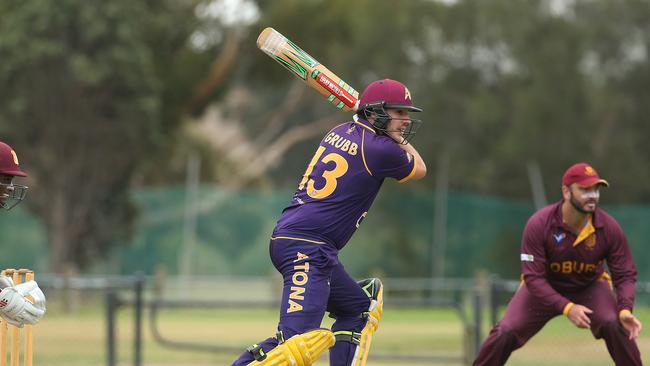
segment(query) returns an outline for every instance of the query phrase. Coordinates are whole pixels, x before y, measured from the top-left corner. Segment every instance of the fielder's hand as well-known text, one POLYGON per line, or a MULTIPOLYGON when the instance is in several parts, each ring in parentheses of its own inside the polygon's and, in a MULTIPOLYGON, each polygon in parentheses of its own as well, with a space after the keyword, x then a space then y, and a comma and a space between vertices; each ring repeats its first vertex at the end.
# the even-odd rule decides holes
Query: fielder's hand
POLYGON ((570 309, 567 316, 572 323, 579 328, 589 329, 591 322, 589 316, 593 311, 585 306, 580 305, 575 303, 570 309))
POLYGON ((622 325, 629 333, 629 339, 632 340, 636 338, 639 334, 642 328, 641 322, 633 315, 630 313, 623 313, 619 318, 622 325))
POLYGON ((22 327, 26 324, 36 324, 45 313, 46 304, 44 295, 38 286, 36 282, 32 280, 15 286, 3 288, 0 293, 0 316, 8 323, 18 327, 22 327), (25 298, 26 294, 30 296, 35 300, 32 302, 25 298))

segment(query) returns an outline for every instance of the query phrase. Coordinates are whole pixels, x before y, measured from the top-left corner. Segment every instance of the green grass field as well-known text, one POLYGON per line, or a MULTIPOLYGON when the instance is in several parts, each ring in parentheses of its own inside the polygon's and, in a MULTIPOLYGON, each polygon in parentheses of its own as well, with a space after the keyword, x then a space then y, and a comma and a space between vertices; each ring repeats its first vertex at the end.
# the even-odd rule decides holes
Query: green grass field
MULTIPOLYGON (((450 310, 400 310, 387 308, 379 331, 375 336, 368 365, 394 366, 457 365, 461 363, 419 362, 400 360, 373 360, 373 353, 434 354, 445 356, 461 356, 463 348, 463 327, 457 314, 450 310)), ((105 321, 102 306, 85 306, 74 314, 66 314, 52 307, 45 318, 34 329, 35 356, 35 366, 93 366, 106 364, 105 334, 105 321)), ((274 334, 277 316, 274 310, 220 310, 216 311, 192 310, 168 310, 160 315, 160 329, 164 336, 177 340, 234 346, 243 349, 249 345, 274 334)), ((508 365, 533 366, 553 365, 558 366, 598 366, 612 365, 603 341, 595 341, 589 332, 575 328, 565 319, 561 317, 555 319, 524 347, 513 354, 508 365)), ((166 349, 155 343, 148 328, 148 317, 145 315, 144 334, 144 365, 152 366, 209 365, 228 365, 238 356, 234 353, 224 354, 203 353, 166 349)), ((125 309, 118 314, 119 365, 132 365, 133 314, 131 310, 125 309)), ((645 331, 638 342, 646 363, 650 354, 650 334, 645 331)), ((646 326, 650 326, 650 309, 638 309, 636 313, 646 326)), ((324 366, 328 363, 323 358, 316 365, 324 366)), ((331 322, 326 318, 326 325, 331 322)))

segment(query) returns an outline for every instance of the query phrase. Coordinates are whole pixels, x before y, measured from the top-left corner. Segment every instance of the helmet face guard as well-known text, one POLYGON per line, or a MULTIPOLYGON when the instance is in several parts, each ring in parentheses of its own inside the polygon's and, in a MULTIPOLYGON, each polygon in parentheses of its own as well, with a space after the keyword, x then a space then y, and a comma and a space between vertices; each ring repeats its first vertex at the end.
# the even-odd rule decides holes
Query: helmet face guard
POLYGON ((23 185, 14 184, 10 184, 0 183, 0 207, 6 210, 10 210, 24 200, 28 189, 28 187, 23 185))
MULTIPOLYGON (((414 106, 398 105, 388 105, 383 102, 379 102, 375 103, 367 104, 362 111, 364 118, 369 121, 371 116, 374 116, 373 127, 382 134, 388 135, 388 132, 398 132, 394 131, 388 130, 388 124, 393 119, 386 111, 386 109, 402 109, 414 112, 419 112, 422 110, 414 106)), ((399 119, 402 120, 408 120, 410 122, 404 131, 400 131, 403 140, 397 142, 404 145, 409 143, 412 139, 423 122, 419 119, 414 119, 410 118, 408 119, 399 119)))
POLYGON ((418 119, 409 119, 410 122, 404 131, 391 131, 387 130, 389 124, 392 119, 385 109, 400 109, 412 112, 422 112, 422 109, 413 106, 411 95, 407 87, 399 81, 387 79, 378 80, 368 85, 362 94, 359 101, 360 109, 360 115, 370 122, 370 116, 374 117, 373 126, 377 131, 386 134, 389 132, 400 132, 404 140, 396 142, 406 144, 412 139, 422 122, 418 119))

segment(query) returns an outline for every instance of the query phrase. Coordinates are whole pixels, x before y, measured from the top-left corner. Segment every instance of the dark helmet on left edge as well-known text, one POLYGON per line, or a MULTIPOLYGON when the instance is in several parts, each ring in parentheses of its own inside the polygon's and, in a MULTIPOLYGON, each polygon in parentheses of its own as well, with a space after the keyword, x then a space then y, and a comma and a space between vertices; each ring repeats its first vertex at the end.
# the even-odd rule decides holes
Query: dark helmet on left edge
POLYGON ((6 143, 0 142, 0 207, 9 210, 22 201, 25 197, 28 187, 23 185, 13 184, 12 180, 14 176, 27 177, 27 175, 20 167, 16 152, 8 145, 6 143))

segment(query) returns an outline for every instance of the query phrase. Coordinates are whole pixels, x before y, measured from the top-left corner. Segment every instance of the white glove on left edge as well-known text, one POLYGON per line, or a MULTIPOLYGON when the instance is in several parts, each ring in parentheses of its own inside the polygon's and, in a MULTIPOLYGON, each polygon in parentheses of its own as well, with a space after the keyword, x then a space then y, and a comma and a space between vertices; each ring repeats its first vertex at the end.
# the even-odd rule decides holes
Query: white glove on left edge
POLYGON ((21 328, 26 324, 35 324, 44 316, 46 309, 46 301, 43 293, 36 282, 32 280, 10 287, 6 287, 0 291, 0 316, 8 323, 21 328), (33 303, 24 297, 30 295, 34 299, 33 303))

